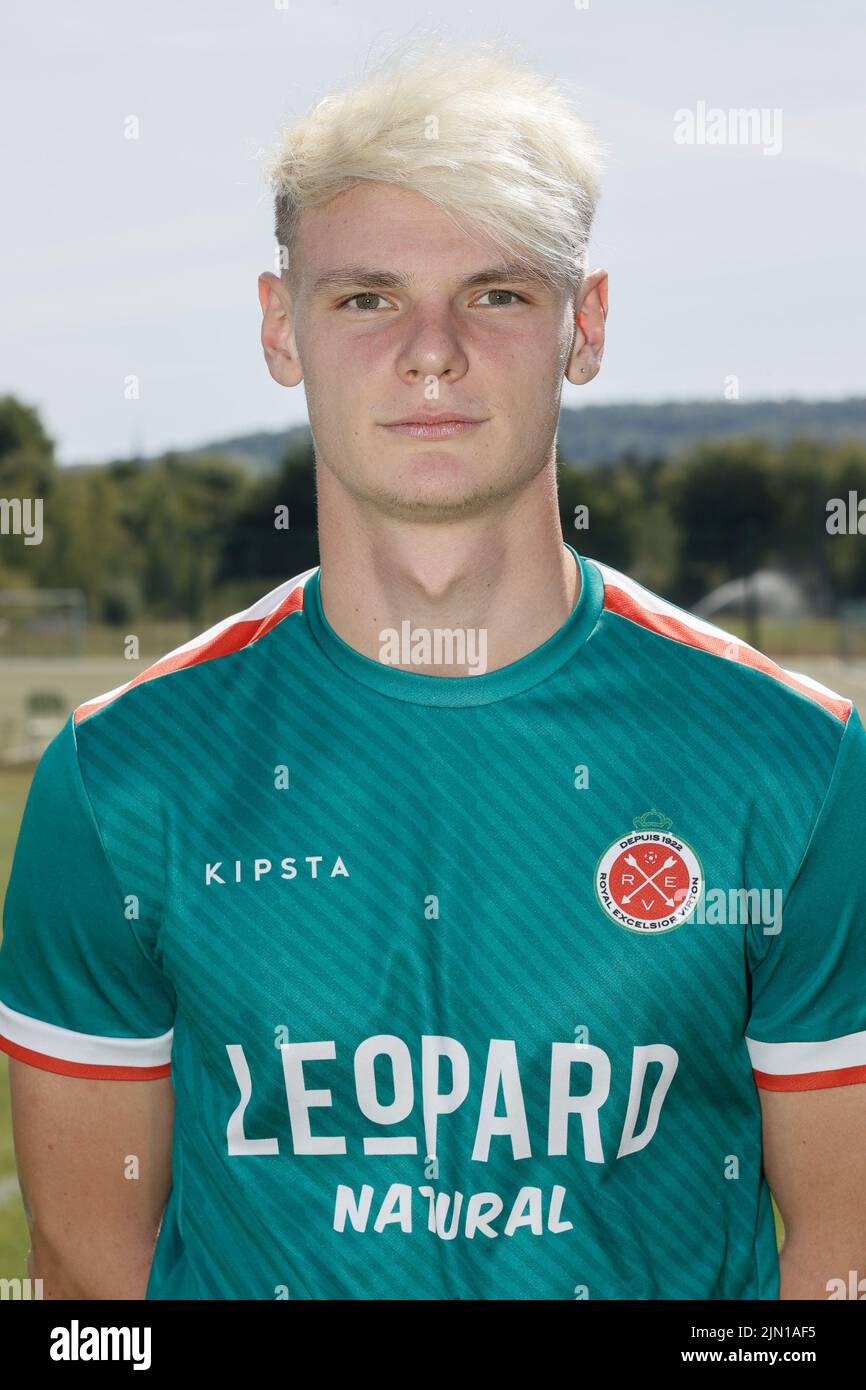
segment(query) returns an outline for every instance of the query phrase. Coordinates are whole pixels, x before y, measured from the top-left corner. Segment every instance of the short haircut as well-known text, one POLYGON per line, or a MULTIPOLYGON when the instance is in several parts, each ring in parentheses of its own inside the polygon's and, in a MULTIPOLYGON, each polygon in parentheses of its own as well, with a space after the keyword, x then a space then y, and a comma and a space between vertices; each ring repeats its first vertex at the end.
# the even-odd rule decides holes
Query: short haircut
POLYGON ((361 180, 376 181, 419 193, 443 209, 465 230, 480 229, 511 259, 565 288, 578 287, 586 270, 588 239, 599 194, 603 144, 576 112, 557 82, 532 70, 500 44, 476 44, 454 48, 438 42, 419 52, 400 51, 379 62, 359 84, 323 98, 305 116, 282 127, 276 147, 267 154, 267 172, 275 197, 276 235, 285 268, 291 271, 295 233, 301 210, 324 203, 361 180))

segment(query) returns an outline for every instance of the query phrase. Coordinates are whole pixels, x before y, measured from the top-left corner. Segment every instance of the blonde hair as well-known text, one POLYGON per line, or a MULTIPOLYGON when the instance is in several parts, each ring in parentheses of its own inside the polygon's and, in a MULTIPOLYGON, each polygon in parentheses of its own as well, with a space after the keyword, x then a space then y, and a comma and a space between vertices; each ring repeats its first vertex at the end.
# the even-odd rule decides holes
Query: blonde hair
POLYGON ((274 150, 266 155, 266 171, 275 196, 276 237, 290 268, 298 217, 304 208, 322 204, 361 180, 382 182, 420 193, 448 212, 459 225, 481 229, 514 260, 537 267, 550 281, 574 288, 585 274, 589 234, 600 190, 602 144, 590 127, 578 118, 558 84, 527 67, 502 45, 482 44, 453 48, 438 42, 414 54, 403 49, 378 64, 360 84, 321 99, 307 115, 284 126, 274 150))

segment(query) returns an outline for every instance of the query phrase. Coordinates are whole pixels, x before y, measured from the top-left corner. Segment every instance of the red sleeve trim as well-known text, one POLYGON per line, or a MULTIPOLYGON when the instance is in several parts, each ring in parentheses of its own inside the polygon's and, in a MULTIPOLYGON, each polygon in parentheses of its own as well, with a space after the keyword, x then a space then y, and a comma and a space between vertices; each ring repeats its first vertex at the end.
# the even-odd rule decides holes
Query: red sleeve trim
POLYGON ((803 1091, 830 1088, 849 1084, 866 1083, 866 1064, 850 1067, 792 1075, 780 1075, 768 1073, 752 1069, 756 1084, 759 1088, 770 1091, 803 1091))
POLYGON ((153 1066, 135 1067, 112 1065, 77 1063, 53 1057, 24 1047, 0 1035, 0 1050, 12 1057, 40 1069, 59 1074, 95 1079, 118 1080, 150 1080, 169 1076, 171 1072, 171 1062, 153 1066))

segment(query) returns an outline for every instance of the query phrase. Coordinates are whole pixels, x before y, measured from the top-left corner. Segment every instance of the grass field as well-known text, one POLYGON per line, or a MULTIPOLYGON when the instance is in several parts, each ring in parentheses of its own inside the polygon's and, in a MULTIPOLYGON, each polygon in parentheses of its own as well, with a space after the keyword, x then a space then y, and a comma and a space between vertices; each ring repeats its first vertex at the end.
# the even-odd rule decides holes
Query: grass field
MULTIPOLYGON (((16 1179, 12 1135, 8 1078, 8 1058, 3 1052, 0 1056, 0 1278, 24 1277, 26 1273, 25 1263, 29 1242, 27 1228, 16 1179)), ((0 898, 5 896, 14 845, 32 773, 32 768, 0 772, 0 898)))

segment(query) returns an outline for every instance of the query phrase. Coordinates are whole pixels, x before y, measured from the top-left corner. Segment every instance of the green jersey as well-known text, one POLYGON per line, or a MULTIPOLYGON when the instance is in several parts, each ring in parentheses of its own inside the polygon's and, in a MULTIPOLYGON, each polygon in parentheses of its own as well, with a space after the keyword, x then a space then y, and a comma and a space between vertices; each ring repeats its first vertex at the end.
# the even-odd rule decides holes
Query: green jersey
POLYGON ((31 1065, 74 1076, 142 1081, 170 1075, 175 1097, 171 1190, 146 1291, 148 1299, 777 1299, 779 1278, 772 1206, 762 1167, 760 1094, 866 1082, 866 733, 852 701, 791 670, 606 565, 578 555, 581 584, 576 608, 549 640, 510 666, 461 677, 432 676, 365 658, 334 633, 321 606, 318 568, 299 576, 73 713, 40 759, 26 806, 7 896, 0 964, 0 1047, 31 1065))

